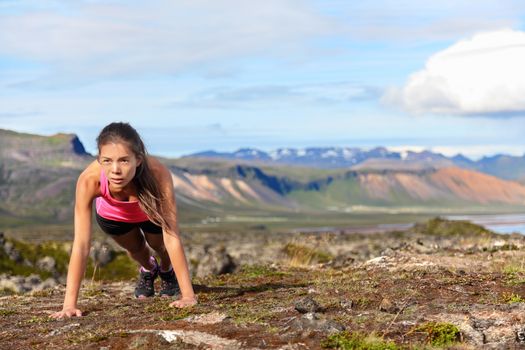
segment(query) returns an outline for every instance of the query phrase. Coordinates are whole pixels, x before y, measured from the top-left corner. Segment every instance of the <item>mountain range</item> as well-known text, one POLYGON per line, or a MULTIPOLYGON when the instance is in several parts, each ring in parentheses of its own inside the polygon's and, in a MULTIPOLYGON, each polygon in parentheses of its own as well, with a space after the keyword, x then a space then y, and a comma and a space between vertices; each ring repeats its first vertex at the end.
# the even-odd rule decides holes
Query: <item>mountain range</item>
POLYGON ((193 158, 222 159, 249 162, 256 164, 266 164, 334 169, 345 168, 355 170, 375 169, 408 170, 435 169, 454 166, 479 171, 505 179, 512 180, 525 180, 525 154, 521 157, 498 154, 494 156, 484 157, 476 161, 470 159, 460 154, 452 157, 429 151, 416 152, 412 151, 397 152, 391 151, 384 147, 378 147, 368 150, 359 148, 341 147, 326 147, 324 148, 307 148, 303 149, 281 148, 268 152, 252 148, 242 148, 234 152, 223 152, 207 151, 190 154, 184 157, 193 158))
MULTIPOLYGON (((184 221, 198 221, 211 216, 219 217, 256 214, 270 216, 276 213, 289 213, 306 217, 312 213, 402 213, 433 212, 439 213, 496 212, 522 211, 525 207, 525 186, 519 182, 493 176, 490 172, 513 173, 509 170, 491 168, 508 166, 516 171, 523 160, 519 157, 501 156, 486 159, 482 162, 469 161, 463 157, 448 158, 438 154, 427 152, 401 154, 382 148, 366 151, 356 149, 350 150, 331 148, 321 149, 277 151, 269 154, 251 149, 245 149, 232 154, 205 153, 173 159, 158 157, 171 170, 180 214, 184 221), (354 165, 346 167, 333 165, 342 163, 344 159, 354 165), (485 173, 473 169, 483 164, 485 173), (469 169, 465 164, 459 167, 457 161, 471 165, 469 169), (305 156, 312 162, 305 164, 305 156)), ((78 137, 72 133, 43 136, 19 133, 0 129, 0 228, 25 225, 29 223, 51 223, 71 222, 73 213, 75 184, 79 174, 94 157, 86 152, 78 137)))

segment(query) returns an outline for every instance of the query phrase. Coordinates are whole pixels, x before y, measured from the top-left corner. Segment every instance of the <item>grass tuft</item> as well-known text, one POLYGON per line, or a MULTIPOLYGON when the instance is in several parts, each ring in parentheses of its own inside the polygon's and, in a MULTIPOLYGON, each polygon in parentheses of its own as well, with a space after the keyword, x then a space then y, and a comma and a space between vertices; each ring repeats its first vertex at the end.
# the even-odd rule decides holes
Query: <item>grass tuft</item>
POLYGON ((364 335, 360 333, 351 333, 347 331, 343 331, 329 336, 321 341, 321 346, 324 348, 347 350, 401 350, 402 348, 398 346, 393 342, 384 340, 373 335, 364 335))
POLYGON ((296 267, 303 266, 307 266, 314 263, 324 263, 328 262, 334 258, 330 254, 308 247, 304 245, 293 243, 287 243, 283 249, 284 253, 288 256, 289 260, 289 264, 296 267))
POLYGON ((432 322, 434 321, 417 326, 414 330, 424 332, 428 335, 426 341, 433 346, 443 347, 451 345, 459 341, 460 339, 460 332, 458 328, 454 325, 449 323, 443 322, 432 322))
POLYGON ((433 236, 474 236, 489 237, 495 234, 491 231, 486 229, 482 226, 474 224, 468 221, 463 221, 447 220, 440 217, 436 217, 423 223, 416 224, 412 230, 415 232, 433 236))

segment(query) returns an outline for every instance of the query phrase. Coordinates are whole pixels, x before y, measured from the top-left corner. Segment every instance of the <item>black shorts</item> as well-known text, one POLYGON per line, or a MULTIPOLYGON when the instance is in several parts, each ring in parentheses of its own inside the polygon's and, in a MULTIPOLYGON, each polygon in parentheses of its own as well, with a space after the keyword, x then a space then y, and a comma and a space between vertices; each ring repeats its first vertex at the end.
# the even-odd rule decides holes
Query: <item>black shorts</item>
POLYGON ((143 232, 147 233, 158 234, 162 234, 162 227, 159 226, 150 221, 147 221, 135 223, 128 223, 111 220, 102 217, 96 212, 96 219, 98 224, 102 230, 106 233, 110 235, 121 235, 125 234, 129 232, 136 227, 139 227, 143 232))

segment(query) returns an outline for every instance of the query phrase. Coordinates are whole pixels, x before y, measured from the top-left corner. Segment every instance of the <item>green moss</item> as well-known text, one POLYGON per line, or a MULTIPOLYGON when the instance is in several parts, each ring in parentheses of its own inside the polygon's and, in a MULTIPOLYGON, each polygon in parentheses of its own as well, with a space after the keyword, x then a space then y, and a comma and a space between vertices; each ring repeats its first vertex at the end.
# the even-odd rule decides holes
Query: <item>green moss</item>
POLYGON ((14 310, 4 309, 0 309, 0 316, 2 316, 3 317, 13 315, 18 313, 14 310))
POLYGON ((436 217, 424 223, 416 224, 412 230, 419 233, 436 236, 490 236, 494 234, 492 231, 488 230, 481 226, 472 223, 468 221, 462 221, 448 220, 438 217, 436 217))
POLYGON ((327 348, 347 350, 398 350, 403 349, 392 342, 388 342, 374 336, 366 336, 360 333, 351 333, 347 331, 343 331, 329 336, 321 341, 321 345, 323 348, 327 348))
POLYGON ((427 323, 420 325, 416 327, 415 331, 421 331, 427 333, 427 342, 434 346, 438 346, 442 347, 451 345, 459 341, 460 337, 460 332, 458 328, 454 325, 449 323, 441 322, 427 322, 427 323))
POLYGON ((242 275, 246 277, 251 278, 271 276, 283 276, 287 274, 277 270, 268 266, 262 265, 244 265, 238 274, 242 275))
POLYGON ((164 314, 159 317, 160 320, 165 321, 174 321, 186 318, 192 314, 191 310, 187 308, 181 309, 168 307, 164 314))
POLYGON ((24 322, 27 324, 42 324, 46 323, 54 321, 53 320, 53 319, 47 316, 32 316, 32 317, 24 322))

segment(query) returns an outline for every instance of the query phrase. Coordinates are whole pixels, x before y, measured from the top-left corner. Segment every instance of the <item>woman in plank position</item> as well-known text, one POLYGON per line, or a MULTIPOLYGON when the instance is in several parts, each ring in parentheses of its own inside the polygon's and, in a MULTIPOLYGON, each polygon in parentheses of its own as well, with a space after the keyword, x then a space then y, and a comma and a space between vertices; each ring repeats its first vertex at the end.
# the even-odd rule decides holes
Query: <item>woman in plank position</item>
POLYGON ((65 298, 62 310, 51 315, 54 318, 81 316, 82 312, 76 307, 81 282, 83 278, 90 249, 91 232, 92 202, 96 201, 96 219, 102 230, 110 236, 127 251, 129 255, 140 264, 139 279, 135 289, 135 296, 139 299, 155 295, 154 282, 158 276, 161 280, 160 296, 173 296, 180 293, 180 298, 169 305, 176 307, 186 307, 197 303, 191 282, 187 262, 179 235, 177 221, 177 214, 171 174, 167 168, 152 156, 147 155, 144 144, 136 130, 127 123, 111 123, 104 128, 97 138, 98 156, 80 175, 77 182, 74 221, 74 241, 68 271, 65 298), (155 251, 160 260, 151 255, 150 247, 155 251))

